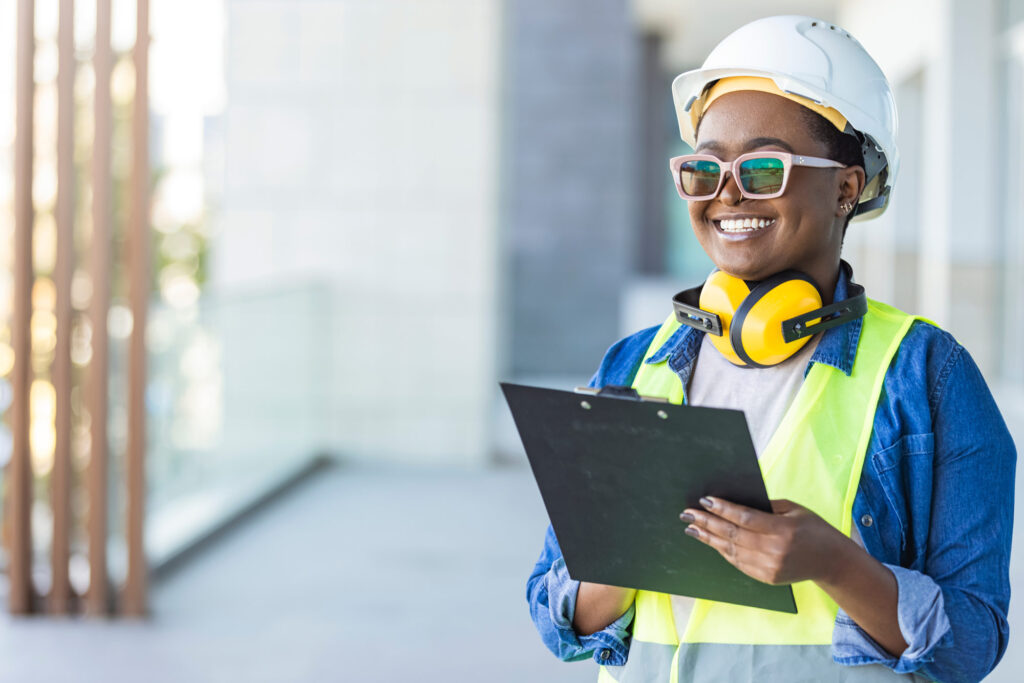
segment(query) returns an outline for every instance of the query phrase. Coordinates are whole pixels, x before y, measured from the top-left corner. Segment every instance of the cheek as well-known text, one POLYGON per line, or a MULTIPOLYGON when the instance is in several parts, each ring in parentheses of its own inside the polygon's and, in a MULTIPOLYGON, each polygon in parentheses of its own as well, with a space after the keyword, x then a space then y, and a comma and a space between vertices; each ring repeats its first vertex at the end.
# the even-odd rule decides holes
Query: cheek
POLYGON ((829 196, 829 188, 823 184, 815 184, 807 184, 801 187, 801 192, 783 196, 773 201, 773 209, 788 223, 794 227, 798 226, 813 225, 819 226, 828 219, 829 205, 825 198, 829 196))
POLYGON ((702 202, 691 201, 687 201, 690 220, 695 229, 704 222, 706 210, 710 202, 706 201, 702 202))
POLYGON ((807 179, 806 175, 800 179, 804 181, 799 185, 800 191, 793 194, 791 201, 794 206, 799 208, 802 213, 819 218, 829 215, 833 212, 832 198, 839 196, 839 188, 827 178, 813 176, 807 179))

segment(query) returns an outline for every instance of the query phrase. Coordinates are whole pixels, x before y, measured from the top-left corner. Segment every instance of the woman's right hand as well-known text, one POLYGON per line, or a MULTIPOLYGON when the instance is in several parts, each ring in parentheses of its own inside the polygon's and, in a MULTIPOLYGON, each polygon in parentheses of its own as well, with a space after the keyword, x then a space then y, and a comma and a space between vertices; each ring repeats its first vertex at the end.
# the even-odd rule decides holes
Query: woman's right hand
POLYGON ((580 635, 589 635, 605 628, 621 616, 634 601, 637 591, 633 589, 595 583, 581 582, 578 591, 573 622, 574 630, 580 635))

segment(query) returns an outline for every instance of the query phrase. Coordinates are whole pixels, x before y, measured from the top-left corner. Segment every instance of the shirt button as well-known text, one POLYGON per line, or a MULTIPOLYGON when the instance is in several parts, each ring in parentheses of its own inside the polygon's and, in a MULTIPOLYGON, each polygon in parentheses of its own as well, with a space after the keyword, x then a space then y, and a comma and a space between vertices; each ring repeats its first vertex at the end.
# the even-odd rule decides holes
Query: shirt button
POLYGON ((610 659, 611 655, 611 651, 609 649, 605 649, 601 651, 600 656, 601 659, 606 661, 606 660, 610 659))
POLYGON ((864 514, 860 519, 861 525, 865 527, 871 527, 873 523, 873 518, 868 514, 864 514))

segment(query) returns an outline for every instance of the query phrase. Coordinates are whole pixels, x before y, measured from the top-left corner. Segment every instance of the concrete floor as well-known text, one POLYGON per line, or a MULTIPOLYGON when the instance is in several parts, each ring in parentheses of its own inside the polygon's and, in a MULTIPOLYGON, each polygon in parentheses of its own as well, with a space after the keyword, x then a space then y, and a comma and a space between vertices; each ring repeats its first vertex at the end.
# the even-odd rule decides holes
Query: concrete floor
MULTIPOLYGON (((594 681, 597 673, 592 662, 561 664, 543 647, 528 618, 523 585, 539 550, 547 518, 529 472, 517 467, 478 472, 367 470, 337 467, 325 471, 261 511, 152 588, 153 618, 145 622, 86 621, 0 618, 0 682, 35 683, 59 682, 150 683, 357 681, 594 681)), ((1006 683, 1024 680, 1024 653, 1017 634, 1003 663, 988 680, 1006 683)), ((1014 585, 1024 587, 1020 557, 1024 544, 1015 547, 1014 585)), ((1024 602, 1018 596, 1010 622, 1024 627, 1024 602)))
POLYGON ((153 618, 146 622, 80 621, 0 617, 0 682, 160 682, 449 681, 593 681, 597 676, 593 663, 561 664, 544 648, 530 621, 525 601, 525 581, 541 548, 547 518, 529 472, 521 468, 473 472, 353 470, 342 466, 325 471, 267 507, 152 588, 153 618))

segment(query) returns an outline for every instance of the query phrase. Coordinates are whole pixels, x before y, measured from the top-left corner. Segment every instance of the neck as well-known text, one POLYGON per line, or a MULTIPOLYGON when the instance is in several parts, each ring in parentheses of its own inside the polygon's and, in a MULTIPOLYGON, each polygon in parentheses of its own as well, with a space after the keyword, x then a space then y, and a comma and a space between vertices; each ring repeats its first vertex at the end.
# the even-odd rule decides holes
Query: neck
POLYGON ((840 260, 837 256, 834 262, 831 262, 823 267, 805 272, 815 283, 821 292, 823 305, 828 305, 833 303, 834 295, 838 281, 841 267, 840 260))

